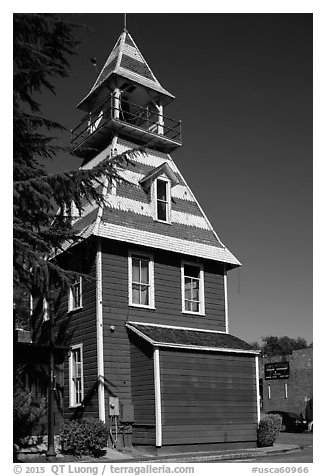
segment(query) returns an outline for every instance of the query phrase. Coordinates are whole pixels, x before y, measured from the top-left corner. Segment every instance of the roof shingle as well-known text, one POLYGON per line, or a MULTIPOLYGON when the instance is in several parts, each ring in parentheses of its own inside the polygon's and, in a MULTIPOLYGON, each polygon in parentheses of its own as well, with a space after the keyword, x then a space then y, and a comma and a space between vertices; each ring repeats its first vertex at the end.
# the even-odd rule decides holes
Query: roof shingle
POLYGON ((217 332, 176 328, 130 322, 126 324, 128 328, 147 340, 154 345, 178 347, 198 347, 198 350, 204 348, 208 350, 235 351, 244 351, 257 354, 258 352, 251 345, 239 338, 229 334, 217 332))
POLYGON ((77 108, 84 110, 88 109, 87 105, 91 98, 108 79, 113 74, 123 77, 155 91, 167 98, 174 98, 174 96, 162 87, 156 78, 128 32, 124 31, 119 38, 115 46, 109 56, 93 86, 89 92, 82 101, 78 104, 77 108))

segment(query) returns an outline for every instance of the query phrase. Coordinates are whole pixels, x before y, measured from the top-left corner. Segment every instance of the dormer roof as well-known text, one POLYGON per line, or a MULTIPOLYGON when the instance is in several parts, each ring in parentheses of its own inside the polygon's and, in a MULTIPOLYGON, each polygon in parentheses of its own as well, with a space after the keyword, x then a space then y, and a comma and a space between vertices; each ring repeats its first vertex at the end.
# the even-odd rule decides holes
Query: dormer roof
POLYGON ((85 97, 77 106, 77 108, 88 111, 88 106, 92 99, 109 80, 115 76, 119 76, 153 91, 164 99, 165 104, 175 97, 161 86, 161 85, 154 75, 152 71, 129 33, 125 30, 120 36, 89 93, 85 97))
POLYGON ((143 177, 139 181, 139 183, 145 190, 150 188, 151 183, 156 179, 162 176, 165 176, 170 180, 171 184, 171 188, 177 185, 179 182, 177 175, 174 173, 172 169, 167 162, 164 162, 164 163, 157 167, 153 170, 149 172, 143 177))

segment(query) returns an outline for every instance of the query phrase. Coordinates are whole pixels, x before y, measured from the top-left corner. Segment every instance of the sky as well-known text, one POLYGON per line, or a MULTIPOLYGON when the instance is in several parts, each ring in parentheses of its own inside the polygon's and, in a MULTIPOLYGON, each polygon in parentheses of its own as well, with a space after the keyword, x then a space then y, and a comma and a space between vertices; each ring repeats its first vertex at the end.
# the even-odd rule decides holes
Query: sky
MULTIPOLYGON (((250 342, 257 341, 268 335, 302 337, 310 343, 313 337, 312 274, 313 243, 312 226, 312 137, 312 92, 312 14, 257 14, 178 13, 164 14, 135 13, 127 15, 127 28, 158 80, 176 99, 165 108, 165 115, 182 121, 183 146, 174 152, 172 156, 223 243, 242 263, 240 270, 229 271, 228 278, 230 332, 250 342)), ((68 79, 55 81, 56 96, 44 92, 39 98, 45 116, 58 121, 70 130, 76 126, 84 113, 76 109, 76 105, 89 91, 98 75, 89 58, 96 56, 99 72, 123 29, 123 14, 65 14, 69 19, 84 26, 75 33, 80 42, 76 57, 71 58, 71 73, 68 79)), ((48 166, 50 172, 78 168, 81 159, 62 156, 48 166)), ((69 142, 69 133, 59 138, 64 144, 69 142)))

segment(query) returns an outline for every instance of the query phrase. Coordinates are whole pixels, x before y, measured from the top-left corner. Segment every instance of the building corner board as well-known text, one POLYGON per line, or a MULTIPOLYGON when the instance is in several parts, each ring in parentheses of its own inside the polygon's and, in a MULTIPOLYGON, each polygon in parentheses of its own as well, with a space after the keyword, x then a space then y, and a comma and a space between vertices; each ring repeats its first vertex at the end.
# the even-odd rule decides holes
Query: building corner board
POLYGON ((256 388, 257 406, 257 423, 259 424, 261 418, 260 415, 260 401, 259 382, 259 357, 257 354, 255 357, 256 383, 256 388))
POLYGON ((104 381, 104 364, 103 341, 103 319, 102 296, 102 261, 101 238, 98 238, 98 246, 96 256, 96 324, 97 346, 97 367, 98 389, 98 398, 99 416, 99 420, 105 422, 105 404, 104 381))
POLYGON ((154 347, 154 379, 155 401, 155 416, 156 426, 155 424, 156 430, 156 447, 162 447, 162 425, 161 402, 161 396, 160 373, 160 356, 158 347, 154 347))

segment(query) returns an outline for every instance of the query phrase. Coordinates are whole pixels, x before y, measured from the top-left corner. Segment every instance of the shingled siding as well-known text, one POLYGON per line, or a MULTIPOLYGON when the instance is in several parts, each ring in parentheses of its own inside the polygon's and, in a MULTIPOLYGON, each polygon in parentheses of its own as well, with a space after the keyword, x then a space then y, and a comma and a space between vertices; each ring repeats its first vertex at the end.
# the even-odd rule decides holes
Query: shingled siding
POLYGON ((161 349, 160 354, 162 417, 162 429, 163 445, 211 443, 256 442, 257 414, 255 371, 255 360, 253 356, 230 354, 222 354, 161 349))
MULTIPOLYGON (((96 331, 96 271, 95 254, 92 250, 87 255, 85 251, 81 250, 80 252, 84 259, 82 272, 88 275, 91 279, 89 281, 83 278, 82 291, 82 308, 72 312, 67 315, 69 322, 69 330, 73 329, 73 333, 70 345, 83 343, 83 371, 84 393, 84 407, 69 408, 69 362, 67 358, 64 364, 64 418, 70 418, 76 416, 92 417, 98 418, 97 374, 97 354, 96 331)), ((63 301, 62 308, 67 310, 68 306, 67 296, 63 301)))
POLYGON ((151 445, 155 446, 155 401, 154 378, 153 350, 152 346, 142 341, 134 335, 130 334, 131 348, 131 388, 132 402, 134 406, 134 420, 132 440, 134 445, 151 445))
MULTIPOLYGON (((155 250, 148 250, 154 257, 155 310, 128 306, 128 244, 105 241, 103 247, 102 265, 103 269, 103 310, 105 314, 105 326, 116 325, 124 325, 126 321, 134 321, 157 324, 199 328, 209 330, 225 331, 225 314, 224 279, 222 265, 203 260, 204 268, 205 308, 205 316, 182 313, 181 280, 181 260, 188 258, 178 254, 155 250)), ((129 249, 136 252, 145 250, 134 246, 129 249)))

